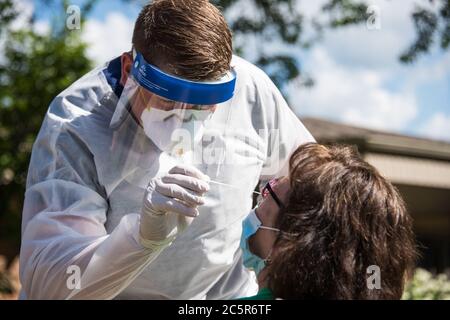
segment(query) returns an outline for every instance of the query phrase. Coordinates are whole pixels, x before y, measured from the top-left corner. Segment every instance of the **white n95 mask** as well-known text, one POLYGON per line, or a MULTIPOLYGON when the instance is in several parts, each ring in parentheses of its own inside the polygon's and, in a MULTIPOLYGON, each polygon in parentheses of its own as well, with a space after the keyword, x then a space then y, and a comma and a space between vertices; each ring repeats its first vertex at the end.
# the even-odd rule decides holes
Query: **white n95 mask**
POLYGON ((202 140, 206 121, 210 119, 213 111, 207 110, 181 109, 164 110, 155 108, 145 108, 141 116, 142 125, 145 133, 161 151, 170 153, 175 146, 181 143, 186 151, 192 148, 202 140))

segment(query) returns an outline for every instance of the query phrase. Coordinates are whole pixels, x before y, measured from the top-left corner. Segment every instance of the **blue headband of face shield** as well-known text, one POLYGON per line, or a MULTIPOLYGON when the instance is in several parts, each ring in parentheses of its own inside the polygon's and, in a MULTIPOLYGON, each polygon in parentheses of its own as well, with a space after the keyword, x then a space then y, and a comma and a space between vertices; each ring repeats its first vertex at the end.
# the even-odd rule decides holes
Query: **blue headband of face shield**
POLYGON ((131 73, 140 85, 151 92, 170 100, 189 104, 202 105, 212 105, 221 103, 231 99, 234 93, 236 79, 236 75, 234 71, 227 72, 227 74, 218 81, 204 82, 196 82, 182 79, 168 74, 148 63, 140 53, 133 51, 135 55, 134 61, 131 73))

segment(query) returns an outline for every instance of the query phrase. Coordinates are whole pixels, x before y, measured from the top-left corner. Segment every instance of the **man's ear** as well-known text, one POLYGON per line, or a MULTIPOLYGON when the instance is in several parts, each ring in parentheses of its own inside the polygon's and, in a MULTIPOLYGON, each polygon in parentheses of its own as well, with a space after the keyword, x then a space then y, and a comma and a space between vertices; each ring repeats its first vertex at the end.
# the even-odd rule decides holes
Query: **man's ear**
POLYGON ((127 80, 130 72, 133 61, 133 59, 131 53, 127 52, 126 52, 122 54, 121 59, 121 73, 120 84, 123 86, 125 86, 127 80))

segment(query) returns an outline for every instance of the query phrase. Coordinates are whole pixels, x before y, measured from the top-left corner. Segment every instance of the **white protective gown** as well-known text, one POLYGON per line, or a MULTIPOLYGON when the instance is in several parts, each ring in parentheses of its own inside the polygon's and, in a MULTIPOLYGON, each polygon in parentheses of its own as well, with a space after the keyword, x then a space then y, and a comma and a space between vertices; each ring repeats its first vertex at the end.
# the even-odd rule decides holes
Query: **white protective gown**
POLYGON ((252 203, 252 192, 259 180, 287 174, 289 156, 299 144, 315 141, 288 106, 275 86, 263 71, 241 58, 234 57, 232 62, 237 74, 236 92, 232 100, 219 106, 206 129, 202 152, 215 156, 214 147, 226 147, 226 153, 217 152, 221 160, 197 163, 197 167, 214 180, 236 186, 235 188, 214 184, 206 195, 206 204, 199 208, 200 214, 188 228, 168 247, 156 253, 142 247, 138 241, 139 219, 145 187, 151 178, 167 171, 179 161, 159 152, 133 118, 115 113, 120 87, 120 57, 90 72, 57 96, 51 104, 34 145, 28 175, 22 223, 22 243, 20 257, 21 298, 26 299, 229 299, 256 294, 257 287, 254 276, 244 268, 239 247, 242 220, 250 211, 252 203), (81 273, 80 289, 75 292, 70 284, 75 266, 81 273))

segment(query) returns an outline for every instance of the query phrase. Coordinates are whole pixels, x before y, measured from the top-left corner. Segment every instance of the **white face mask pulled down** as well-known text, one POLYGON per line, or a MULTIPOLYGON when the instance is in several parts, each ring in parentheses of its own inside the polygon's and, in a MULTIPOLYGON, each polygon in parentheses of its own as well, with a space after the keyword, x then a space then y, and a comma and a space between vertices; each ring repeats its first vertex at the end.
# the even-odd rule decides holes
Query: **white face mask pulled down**
POLYGON ((141 116, 142 125, 145 133, 160 150, 169 154, 173 152, 175 147, 181 145, 184 152, 192 151, 201 141, 203 136, 206 122, 212 117, 212 110, 179 109, 165 110, 154 108, 146 108, 143 112, 141 116))

